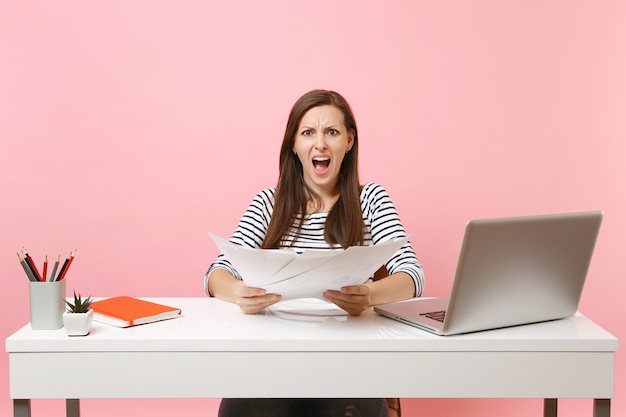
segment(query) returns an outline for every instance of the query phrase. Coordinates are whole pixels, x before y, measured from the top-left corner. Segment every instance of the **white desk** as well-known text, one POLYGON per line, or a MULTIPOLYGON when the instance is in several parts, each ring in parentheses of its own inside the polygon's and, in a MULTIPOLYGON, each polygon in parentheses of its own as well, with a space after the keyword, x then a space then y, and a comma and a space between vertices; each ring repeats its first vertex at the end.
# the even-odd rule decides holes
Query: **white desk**
POLYGON ((14 417, 29 417, 31 398, 66 398, 68 416, 79 416, 79 398, 210 398, 233 397, 355 397, 450 398, 544 398, 544 416, 556 416, 558 398, 594 398, 594 416, 610 416, 610 400, 614 395, 614 358, 618 343, 616 338, 580 314, 565 320, 451 337, 436 336, 380 316, 371 310, 358 317, 327 314, 313 316, 271 309, 264 314, 245 315, 234 305, 210 298, 162 298, 151 300, 182 308, 183 318, 124 329, 96 323, 88 337, 67 337, 63 329, 48 331, 33 331, 28 324, 6 339, 6 349, 9 354, 10 396, 14 401, 14 417), (88 370, 93 377, 75 384, 64 381, 63 375, 88 370), (254 378, 241 378, 242 373, 271 376, 271 384, 258 384, 254 378), (353 377, 349 385, 331 375, 336 368, 353 377))

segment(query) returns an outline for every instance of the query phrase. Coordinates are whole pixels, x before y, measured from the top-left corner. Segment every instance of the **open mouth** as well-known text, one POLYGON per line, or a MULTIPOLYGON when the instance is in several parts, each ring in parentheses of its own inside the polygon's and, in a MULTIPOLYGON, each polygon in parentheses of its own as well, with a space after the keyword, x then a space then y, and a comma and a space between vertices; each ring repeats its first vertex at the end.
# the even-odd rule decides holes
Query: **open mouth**
POLYGON ((314 157, 312 163, 313 161, 313 165, 316 170, 321 171, 326 170, 329 166, 330 162, 330 158, 326 157, 314 157))

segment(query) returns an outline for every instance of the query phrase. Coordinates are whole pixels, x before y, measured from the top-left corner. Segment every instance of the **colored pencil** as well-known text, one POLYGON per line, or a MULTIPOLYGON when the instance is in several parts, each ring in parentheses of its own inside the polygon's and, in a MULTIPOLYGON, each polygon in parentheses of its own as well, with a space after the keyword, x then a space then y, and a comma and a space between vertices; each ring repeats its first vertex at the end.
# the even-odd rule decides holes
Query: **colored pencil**
POLYGON ((24 270, 30 282, 36 282, 37 280, 30 269, 22 255, 21 255, 17 252, 18 259, 24 270))
POLYGON ((45 282, 47 281, 47 276, 48 258, 46 254, 44 261, 42 276, 42 281, 45 282))
POLYGON ((69 257, 66 260, 59 274, 57 281, 59 281, 63 280, 74 258, 75 254, 76 251, 72 251, 74 252, 71 252, 69 257))
POLYGON ((60 269, 55 281, 60 281, 66 269, 69 262, 69 258, 70 257, 66 258, 63 264, 60 269))
POLYGON ((57 259, 55 262, 51 275, 49 280, 50 282, 54 282, 55 280, 55 276, 60 260, 60 255, 58 255, 57 259))
POLYGON ((32 258, 28 253, 26 249, 23 250, 25 260, 38 282, 42 280, 38 270, 32 258))

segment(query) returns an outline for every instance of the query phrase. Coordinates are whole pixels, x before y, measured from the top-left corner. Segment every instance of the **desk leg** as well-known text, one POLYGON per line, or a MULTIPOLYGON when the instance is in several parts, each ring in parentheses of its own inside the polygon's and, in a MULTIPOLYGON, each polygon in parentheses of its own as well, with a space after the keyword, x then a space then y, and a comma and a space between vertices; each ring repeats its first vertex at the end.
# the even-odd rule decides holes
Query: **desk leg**
POLYGON ((544 409, 543 416, 546 417, 557 417, 558 405, 558 399, 557 399, 548 398, 544 399, 544 409))
POLYGON ((610 408, 611 400, 609 399, 595 399, 594 402, 593 416, 596 417, 610 417, 610 408))
POLYGON ((66 399, 66 416, 69 417, 80 417, 80 404, 79 399, 66 399))
POLYGON ((14 408, 14 417, 30 417, 31 413, 31 404, 30 399, 13 399, 14 408))

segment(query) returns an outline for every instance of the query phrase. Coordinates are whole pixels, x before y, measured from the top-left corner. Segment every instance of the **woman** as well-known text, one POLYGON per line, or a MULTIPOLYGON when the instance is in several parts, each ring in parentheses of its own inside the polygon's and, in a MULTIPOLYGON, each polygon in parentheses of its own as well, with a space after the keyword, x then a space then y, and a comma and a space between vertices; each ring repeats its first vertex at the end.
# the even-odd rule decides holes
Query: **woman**
MULTIPOLYGON (((358 155, 358 134, 354 116, 346 100, 336 92, 324 90, 314 90, 302 96, 294 105, 289 116, 280 153, 278 185, 274 188, 263 190, 253 199, 230 240, 234 243, 255 248, 279 248, 290 247, 298 251, 309 249, 338 249, 356 245, 372 245, 406 235, 395 208, 384 188, 374 182, 360 186, 357 163, 358 155)), ((423 271, 409 242, 388 261, 374 279, 364 284, 344 287, 339 290, 324 291, 324 298, 356 317, 372 305, 397 301, 422 295, 424 282, 423 271)), ((221 401, 220 416, 277 415, 292 415, 329 416, 388 416, 384 400, 361 399, 303 400, 226 400, 221 401)), ((264 289, 248 287, 222 253, 210 267, 205 277, 205 287, 208 294, 237 304, 245 312, 252 315, 281 300, 280 294, 267 294, 264 289)))

